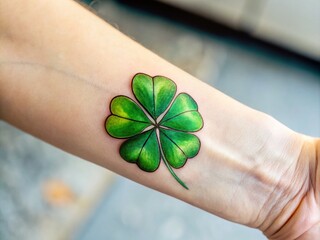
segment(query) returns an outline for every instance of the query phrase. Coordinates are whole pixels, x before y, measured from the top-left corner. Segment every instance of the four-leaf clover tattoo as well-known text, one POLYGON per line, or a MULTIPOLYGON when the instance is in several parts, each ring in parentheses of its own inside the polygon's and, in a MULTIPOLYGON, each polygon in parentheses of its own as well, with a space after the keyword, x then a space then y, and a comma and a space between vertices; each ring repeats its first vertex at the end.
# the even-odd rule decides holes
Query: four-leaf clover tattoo
POLYGON ((153 172, 157 170, 162 159, 171 174, 184 188, 189 189, 186 185, 175 173, 172 168, 177 169, 183 167, 188 159, 196 156, 200 149, 200 141, 197 136, 187 132, 195 132, 200 130, 203 126, 203 121, 198 109, 197 103, 188 93, 180 93, 175 97, 177 86, 172 80, 162 76, 158 76, 152 77, 146 74, 138 73, 132 78, 132 91, 138 103, 126 96, 120 95, 113 98, 110 104, 110 110, 111 114, 107 118, 105 124, 106 131, 111 137, 125 139, 120 148, 120 154, 123 159, 130 163, 136 163, 139 168, 147 172, 153 172))

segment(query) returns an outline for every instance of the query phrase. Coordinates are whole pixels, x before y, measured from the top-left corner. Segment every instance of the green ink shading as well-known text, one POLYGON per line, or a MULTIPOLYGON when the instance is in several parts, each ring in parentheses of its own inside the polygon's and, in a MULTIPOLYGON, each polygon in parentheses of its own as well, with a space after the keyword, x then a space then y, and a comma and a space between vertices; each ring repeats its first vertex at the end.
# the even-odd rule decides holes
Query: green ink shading
POLYGON ((152 77, 142 73, 135 75, 132 81, 132 91, 138 103, 126 96, 117 96, 113 98, 110 104, 110 114, 106 120, 105 127, 108 134, 115 138, 126 138, 127 140, 123 142, 120 148, 120 154, 123 159, 130 163, 136 163, 141 170, 148 172, 155 172, 159 166, 162 159, 171 174, 184 188, 188 189, 187 185, 174 173, 173 168, 177 169, 183 167, 189 158, 195 157, 198 153, 200 149, 200 141, 197 136, 187 132, 195 132, 200 130, 203 126, 203 121, 198 109, 197 104, 191 96, 186 93, 179 93, 174 100, 177 89, 176 84, 171 80, 162 76, 158 76, 152 77))

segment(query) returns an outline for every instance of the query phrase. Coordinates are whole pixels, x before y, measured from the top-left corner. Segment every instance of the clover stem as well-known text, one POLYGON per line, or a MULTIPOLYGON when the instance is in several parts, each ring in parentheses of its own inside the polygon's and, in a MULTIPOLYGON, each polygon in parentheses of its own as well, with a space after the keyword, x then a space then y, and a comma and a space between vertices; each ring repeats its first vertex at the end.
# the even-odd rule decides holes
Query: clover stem
POLYGON ((182 185, 185 189, 189 190, 189 189, 185 183, 177 176, 170 165, 167 161, 162 152, 161 150, 161 156, 166 166, 171 174, 175 179, 176 181, 180 183, 180 185, 182 185))
POLYGON ((189 190, 189 189, 185 183, 177 176, 168 162, 163 153, 162 147, 160 143, 159 130, 159 129, 157 126, 156 129, 157 140, 160 147, 160 151, 161 157, 163 160, 166 166, 171 174, 180 185, 186 189, 189 190))

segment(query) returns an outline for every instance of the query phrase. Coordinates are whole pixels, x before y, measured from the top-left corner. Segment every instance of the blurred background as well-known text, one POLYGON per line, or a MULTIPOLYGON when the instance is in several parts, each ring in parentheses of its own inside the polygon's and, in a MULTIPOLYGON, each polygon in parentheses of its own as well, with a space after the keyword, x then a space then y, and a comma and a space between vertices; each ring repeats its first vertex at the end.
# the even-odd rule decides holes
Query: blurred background
MULTIPOLYGON (((98 1, 84 1, 100 16, 124 33, 179 67, 250 107, 266 112, 296 131, 313 136, 320 136, 320 0, 314 0, 193 0, 131 1, 102 0, 98 1)), ((0 121, 0 240, 49 240, 53 239, 98 240, 102 239, 115 240, 150 240, 195 240, 236 239, 259 240, 265 239, 263 235, 255 230, 225 221, 177 200, 139 185, 53 147, 0 121)))

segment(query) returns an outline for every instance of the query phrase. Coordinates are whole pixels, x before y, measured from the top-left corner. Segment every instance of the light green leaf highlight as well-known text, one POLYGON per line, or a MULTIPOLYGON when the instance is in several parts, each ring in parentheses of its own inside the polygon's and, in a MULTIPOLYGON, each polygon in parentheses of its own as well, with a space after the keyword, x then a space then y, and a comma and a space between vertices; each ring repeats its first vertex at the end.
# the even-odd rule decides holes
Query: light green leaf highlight
MULTIPOLYGON (((192 134, 171 130, 160 128, 160 140, 163 135, 164 135, 168 138, 183 152, 186 157, 191 158, 195 157, 198 153, 200 149, 200 141, 198 137, 192 134)), ((163 148, 162 148, 165 153, 167 150, 163 148)))
POLYGON ((141 132, 151 124, 147 123, 139 122, 132 120, 123 118, 113 115, 111 115, 107 118, 106 123, 106 127, 107 131, 112 137, 119 138, 126 138, 134 136, 140 133, 141 132))
POLYGON ((132 86, 134 95, 141 104, 152 117, 155 120, 165 111, 173 99, 176 92, 176 87, 175 83, 171 80, 165 77, 159 76, 152 78, 150 76, 143 74, 138 74, 134 77, 132 86))
POLYGON ((157 140, 155 129, 152 129, 129 139, 122 144, 120 148, 120 154, 123 159, 129 162, 133 163, 137 163, 139 167, 143 170, 148 172, 152 172, 156 170, 160 163, 160 152, 157 140))
POLYGON ((197 112, 198 108, 198 107, 196 103, 191 96, 185 93, 180 93, 175 99, 172 105, 168 111, 162 119, 160 123, 165 121, 177 115, 187 111, 196 110, 197 112))
POLYGON ((154 107, 154 102, 153 81, 151 77, 145 74, 136 74, 134 78, 133 77, 132 88, 133 92, 136 98, 139 102, 146 110, 153 118, 155 114, 154 107))
POLYGON ((165 159, 168 161, 171 166, 175 168, 179 168, 183 166, 186 163, 187 157, 184 153, 175 142, 174 142, 166 135, 162 133, 160 133, 160 139, 161 145, 164 155, 165 159))
POLYGON ((109 116, 106 121, 106 129, 109 134, 113 137, 118 138, 127 138, 135 135, 139 133, 152 124, 148 118, 138 105, 134 101, 127 97, 123 96, 118 96, 113 99, 111 103, 110 108, 112 115, 109 116))
POLYGON ((198 107, 196 103, 191 96, 185 93, 182 93, 177 96, 172 105, 160 122, 161 126, 163 126, 177 130, 194 132, 200 130, 203 126, 203 121, 201 116, 198 111, 198 107))
POLYGON ((175 83, 171 80, 167 78, 159 76, 153 77, 154 81, 154 86, 155 106, 155 118, 158 118, 167 108, 173 99, 176 92, 176 87, 175 83))
POLYGON ((186 112, 176 115, 176 116, 161 123, 161 126, 163 126, 177 130, 182 131, 190 132, 194 132, 199 130, 201 129, 203 125, 201 115, 196 111, 189 111, 191 112, 186 112))
POLYGON ((148 123, 150 123, 150 120, 137 104, 131 99, 125 96, 118 96, 113 99, 111 103, 111 113, 120 117, 148 123))

